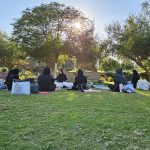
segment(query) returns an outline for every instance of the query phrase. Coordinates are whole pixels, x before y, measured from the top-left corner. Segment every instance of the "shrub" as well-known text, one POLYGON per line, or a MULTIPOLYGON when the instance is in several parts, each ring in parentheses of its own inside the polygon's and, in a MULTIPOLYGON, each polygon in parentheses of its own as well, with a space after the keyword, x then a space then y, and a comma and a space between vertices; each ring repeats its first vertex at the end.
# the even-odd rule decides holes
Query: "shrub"
POLYGON ((7 69, 5 68, 0 69, 3 71, 1 72, 7 72, 7 69))

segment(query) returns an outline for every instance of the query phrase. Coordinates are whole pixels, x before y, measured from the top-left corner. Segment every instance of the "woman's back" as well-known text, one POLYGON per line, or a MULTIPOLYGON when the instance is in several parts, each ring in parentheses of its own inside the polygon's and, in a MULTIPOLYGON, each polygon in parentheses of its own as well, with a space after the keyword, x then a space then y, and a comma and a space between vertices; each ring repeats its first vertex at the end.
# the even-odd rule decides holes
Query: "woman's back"
POLYGON ((43 74, 41 74, 38 78, 38 83, 40 87, 40 91, 51 91, 55 90, 54 82, 54 78, 52 77, 50 73, 50 69, 47 67, 45 68, 44 69, 43 74))
POLYGON ((127 79, 122 72, 122 69, 116 69, 116 73, 114 77, 114 82, 115 84, 119 84, 122 83, 124 85, 128 84, 127 83, 127 79))
POLYGON ((73 90, 77 90, 86 89, 87 78, 85 77, 82 70, 80 69, 78 70, 78 74, 75 78, 75 81, 73 87, 72 88, 73 90))
POLYGON ((87 80, 85 76, 76 76, 75 79, 75 85, 84 84, 88 83, 87 82, 87 80))
POLYGON ((54 84, 54 80, 52 76, 50 75, 45 75, 43 74, 39 76, 38 79, 38 83, 40 87, 40 91, 52 91, 53 89, 54 84))
POLYGON ((6 78, 6 82, 5 82, 7 85, 7 89, 10 90, 12 89, 12 84, 14 79, 19 80, 19 70, 17 69, 12 69, 14 70, 10 71, 6 78))
POLYGON ((59 82, 62 82, 67 81, 67 77, 66 74, 59 74, 56 79, 58 83, 59 82))

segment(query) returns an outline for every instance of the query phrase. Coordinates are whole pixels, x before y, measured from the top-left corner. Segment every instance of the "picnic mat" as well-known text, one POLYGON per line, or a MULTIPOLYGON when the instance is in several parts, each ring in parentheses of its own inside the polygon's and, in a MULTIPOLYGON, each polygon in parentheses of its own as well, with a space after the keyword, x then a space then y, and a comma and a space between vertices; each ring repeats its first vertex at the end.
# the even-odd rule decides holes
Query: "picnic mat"
POLYGON ((91 89, 87 90, 85 90, 83 91, 89 93, 96 92, 102 92, 100 90, 96 90, 91 89))
POLYGON ((46 92, 43 91, 39 92, 37 93, 39 94, 48 94, 50 92, 46 92))
POLYGON ((91 86, 97 89, 108 90, 110 90, 108 86, 104 85, 93 85, 91 86))

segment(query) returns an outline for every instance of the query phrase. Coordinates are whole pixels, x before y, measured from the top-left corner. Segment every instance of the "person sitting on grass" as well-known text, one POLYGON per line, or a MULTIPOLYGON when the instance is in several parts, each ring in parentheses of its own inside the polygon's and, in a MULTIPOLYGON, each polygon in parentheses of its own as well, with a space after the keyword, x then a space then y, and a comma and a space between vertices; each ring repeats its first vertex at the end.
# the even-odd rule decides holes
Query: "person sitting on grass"
POLYGON ((65 73, 64 75, 63 69, 61 69, 60 68, 59 73, 56 79, 54 79, 58 82, 63 82, 67 81, 67 77, 65 73))
POLYGON ((79 68, 77 76, 75 77, 75 81, 73 86, 72 89, 73 90, 81 90, 81 91, 85 89, 86 89, 87 79, 84 75, 82 70, 80 69, 79 68))
POLYGON ((108 86, 111 90, 112 91, 117 92, 121 91, 119 89, 119 84, 127 85, 127 79, 122 72, 122 69, 116 69, 116 73, 114 77, 114 86, 113 84, 109 84, 108 86))
POLYGON ((140 78, 140 77, 137 71, 136 70, 132 70, 132 74, 133 72, 132 77, 131 83, 132 83, 134 88, 135 88, 137 87, 137 83, 140 78))
POLYGON ((10 91, 12 88, 12 84, 14 80, 19 80, 19 69, 12 69, 12 71, 11 69, 6 77, 5 84, 7 85, 7 89, 10 91))
POLYGON ((54 91, 56 87, 54 83, 54 79, 50 72, 50 71, 49 67, 45 67, 43 71, 43 75, 42 73, 38 78, 39 89, 40 88, 39 90, 42 91, 54 91))

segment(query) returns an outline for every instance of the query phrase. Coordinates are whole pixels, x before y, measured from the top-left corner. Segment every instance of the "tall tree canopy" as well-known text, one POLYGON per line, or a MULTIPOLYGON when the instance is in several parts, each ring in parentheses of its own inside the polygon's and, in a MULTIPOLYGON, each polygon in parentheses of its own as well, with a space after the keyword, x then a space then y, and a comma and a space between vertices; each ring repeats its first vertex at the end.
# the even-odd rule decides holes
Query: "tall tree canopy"
POLYGON ((92 27, 92 22, 87 18, 78 10, 72 7, 66 6, 64 4, 60 4, 55 2, 54 2, 47 4, 43 4, 39 6, 30 9, 28 8, 24 11, 21 17, 22 18, 17 19, 13 25, 14 27, 13 36, 15 41, 19 44, 26 50, 30 57, 31 57, 44 62, 48 64, 53 64, 57 59, 60 53, 65 50, 67 41, 72 42, 75 46, 77 42, 78 44, 79 39, 85 41, 85 39, 84 35, 90 31, 93 26, 92 27))
POLYGON ((16 43, 11 41, 11 40, 1 32, 0 33, 0 67, 6 67, 10 69, 17 65, 21 65, 20 62, 23 58, 24 60, 24 54, 21 49, 22 48, 18 47, 16 43))
POLYGON ((145 6, 144 2, 142 6, 143 6, 142 11, 140 14, 136 15, 130 15, 127 19, 124 25, 122 25, 118 22, 115 22, 111 24, 106 27, 106 30, 108 34, 109 47, 109 51, 114 54, 120 57, 124 57, 133 61, 139 66, 145 70, 149 77, 150 80, 150 66, 146 65, 150 60, 150 14, 148 10, 149 9, 149 5, 147 3, 145 6))

